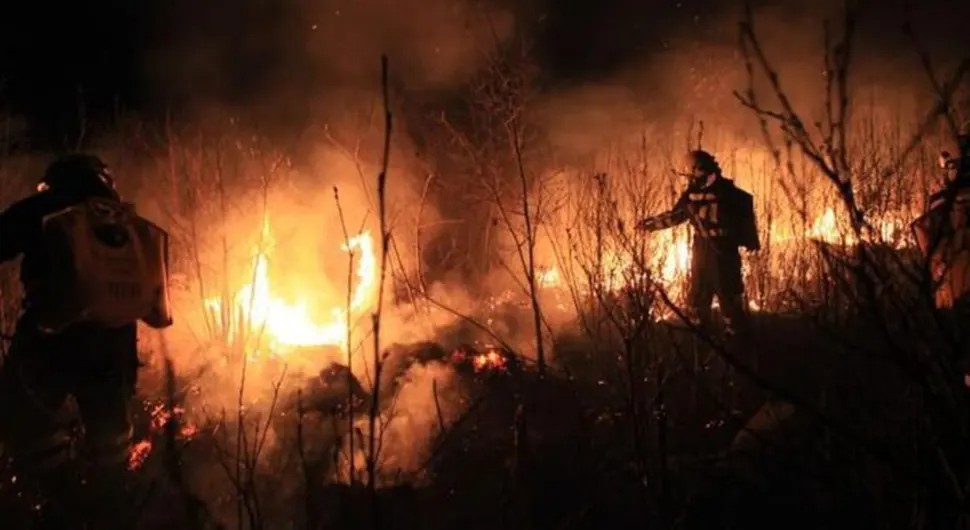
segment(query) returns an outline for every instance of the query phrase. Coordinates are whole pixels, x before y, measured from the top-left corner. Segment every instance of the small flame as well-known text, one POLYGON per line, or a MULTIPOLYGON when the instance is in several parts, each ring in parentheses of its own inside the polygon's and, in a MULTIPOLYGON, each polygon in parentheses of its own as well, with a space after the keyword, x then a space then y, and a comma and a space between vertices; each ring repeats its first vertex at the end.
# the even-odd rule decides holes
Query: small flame
POLYGON ((536 277, 536 283, 541 288, 547 288, 561 285, 562 279, 558 267, 554 266, 537 271, 536 277))
MULTIPOLYGON (((152 436, 162 432, 173 420, 180 420, 184 413, 184 407, 176 406, 170 410, 164 403, 157 403, 150 409, 150 431, 147 437, 137 442, 129 448, 128 461, 128 470, 133 471, 138 469, 145 463, 153 448, 152 436)), ((176 435, 179 439, 191 439, 198 433, 198 429, 194 424, 182 422, 176 435)))
POLYGON ((821 216, 816 219, 811 228, 807 231, 806 236, 810 238, 819 240, 828 243, 839 244, 843 243, 848 244, 852 244, 852 237, 840 228, 837 217, 833 208, 829 206, 821 216))
POLYGON ((469 348, 459 348, 453 351, 450 357, 452 362, 460 364, 470 363, 475 372, 496 371, 507 371, 508 367, 508 359, 503 355, 501 351, 492 347, 481 353, 469 348))
POLYGON ((147 459, 152 450, 152 443, 150 439, 145 439, 138 442, 131 447, 128 456, 128 468, 130 471, 134 471, 140 468, 147 459))
POLYGON ((501 353, 495 350, 490 350, 488 351, 474 356, 472 360, 472 364, 476 372, 489 371, 504 371, 507 367, 507 360, 501 353))

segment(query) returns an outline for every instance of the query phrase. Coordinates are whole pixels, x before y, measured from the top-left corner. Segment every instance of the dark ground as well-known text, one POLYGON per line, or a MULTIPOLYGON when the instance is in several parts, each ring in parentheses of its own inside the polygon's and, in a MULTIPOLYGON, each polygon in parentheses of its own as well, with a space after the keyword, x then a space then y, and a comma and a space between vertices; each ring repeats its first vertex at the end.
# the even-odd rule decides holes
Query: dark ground
MULTIPOLYGON (((766 391, 731 369, 703 343, 681 331, 668 338, 683 354, 668 360, 667 375, 661 391, 652 378, 657 366, 650 367, 636 407, 630 406, 628 390, 601 380, 567 376, 558 368, 540 380, 532 363, 508 364, 508 369, 478 373, 464 365, 462 373, 475 397, 465 415, 436 441, 423 484, 380 489, 377 512, 386 528, 807 528, 906 528, 910 516, 898 497, 914 485, 898 482, 893 462, 880 454, 905 455, 909 436, 902 426, 914 420, 915 407, 907 407, 907 377, 890 365, 861 357, 855 359, 840 355, 803 319, 760 314, 757 321, 762 348, 758 374, 785 390, 784 396, 766 391), (813 412, 822 412, 831 424, 820 423, 813 412)), ((365 528, 375 510, 366 489, 320 483, 311 488, 309 503, 303 488, 283 487, 284 478, 267 476, 267 493, 266 504, 280 506, 268 521, 317 519, 311 528, 365 528)), ((161 509, 179 496, 163 487, 145 508, 146 528, 163 528, 174 511, 161 509)), ((558 355, 564 366, 592 363, 583 344, 563 338, 558 355)), ((211 458, 203 435, 180 453, 186 469, 197 459, 211 458)), ((425 363, 447 351, 427 344, 397 348, 397 355, 415 355, 425 363)), ((149 463, 143 473, 160 472, 149 463)), ((332 391, 345 396, 345 385, 332 391)))
MULTIPOLYGON (((293 394, 282 395, 272 424, 290 450, 268 453, 252 480, 261 502, 261 528, 370 528, 377 513, 381 528, 419 529, 782 528, 911 528, 915 509, 932 511, 937 469, 919 450, 925 410, 915 376, 890 360, 862 352, 860 337, 878 347, 876 332, 857 323, 821 326, 806 316, 755 313, 755 347, 740 351, 729 343, 727 353, 754 370, 762 385, 730 367, 719 352, 691 333, 665 324, 653 325, 649 338, 631 351, 640 366, 626 372, 622 357, 576 334, 556 337, 555 365, 540 379, 534 362, 508 355, 502 368, 479 371, 452 354, 459 348, 473 354, 474 333, 465 325, 444 334, 450 341, 390 346, 381 406, 392 400, 396 382, 411 363, 453 362, 471 396, 466 412, 436 438, 419 482, 378 489, 376 502, 364 487, 329 484, 333 447, 348 430, 341 412, 348 394, 357 396, 357 411, 365 410, 370 396, 362 386, 348 387, 345 368, 331 365, 303 387, 299 402, 307 413, 302 427, 309 444, 302 462, 296 451, 297 400, 293 394), (855 337, 852 346, 833 337, 855 337), (639 374, 632 391, 629 374, 639 374)), ((204 426, 189 440, 178 435, 178 425, 152 431, 149 403, 138 415, 135 439, 150 435, 155 445, 145 464, 131 475, 138 495, 139 528, 215 528, 214 520, 235 517, 235 497, 219 465, 225 440, 217 425, 204 426)), ((511 310, 506 317, 511 323, 527 321, 524 315, 511 310)), ((6 499, 16 490, 4 487, 6 499)))

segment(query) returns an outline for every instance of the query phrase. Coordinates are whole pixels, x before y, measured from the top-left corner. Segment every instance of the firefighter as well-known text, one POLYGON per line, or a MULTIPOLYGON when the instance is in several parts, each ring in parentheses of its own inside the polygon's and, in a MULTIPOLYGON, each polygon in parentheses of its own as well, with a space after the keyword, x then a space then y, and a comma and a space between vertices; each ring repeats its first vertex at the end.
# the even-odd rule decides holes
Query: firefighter
POLYGON ((755 222, 751 196, 735 186, 732 180, 725 178, 714 156, 702 149, 688 152, 678 174, 688 179, 688 186, 670 211, 643 220, 637 225, 640 230, 654 231, 689 222, 693 228, 690 282, 687 298, 688 314, 695 325, 706 326, 710 324, 711 304, 716 294, 725 321, 727 334, 746 337, 750 328, 745 304, 739 247, 743 246, 751 250, 760 249, 755 222))
MULTIPOLYGON (((72 486, 65 469, 73 451, 71 439, 61 434, 57 415, 69 395, 74 398, 83 429, 77 451, 88 472, 86 491, 95 497, 93 501, 82 501, 90 511, 120 517, 128 503, 123 502, 126 463, 132 431, 128 404, 133 395, 139 363, 136 348, 136 322, 118 327, 106 327, 84 322, 73 324, 55 333, 42 331, 38 323, 38 299, 31 294, 50 280, 42 229, 44 217, 94 197, 121 202, 105 163, 92 155, 72 154, 58 159, 51 164, 38 184, 36 193, 12 205, 0 214, 0 263, 22 256, 20 277, 25 293, 20 317, 0 371, 0 441, 22 479, 33 478, 33 483, 48 504, 39 503, 40 510, 55 514, 65 510, 66 498, 78 498, 74 491, 65 494, 63 490, 72 486)), ((102 520, 98 527, 125 526, 102 520)))
POLYGON ((941 151, 939 159, 939 166, 942 171, 939 189, 931 194, 927 206, 928 211, 943 207, 948 198, 961 202, 966 202, 967 191, 970 190, 970 124, 966 124, 958 137, 958 154, 954 156, 947 151, 941 151))
POLYGON ((933 284, 935 304, 939 309, 966 308, 970 303, 970 129, 965 126, 964 131, 958 137, 957 156, 943 150, 939 159, 941 176, 938 189, 929 196, 925 213, 914 221, 912 225, 918 246, 928 262, 933 284))

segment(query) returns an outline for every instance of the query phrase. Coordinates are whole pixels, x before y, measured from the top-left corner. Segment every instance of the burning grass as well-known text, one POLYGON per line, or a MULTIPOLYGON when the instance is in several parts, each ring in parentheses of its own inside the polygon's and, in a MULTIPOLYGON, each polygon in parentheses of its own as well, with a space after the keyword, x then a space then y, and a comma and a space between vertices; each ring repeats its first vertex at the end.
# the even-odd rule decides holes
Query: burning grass
MULTIPOLYGON (((283 506, 321 484, 343 484, 354 488, 365 482, 367 440, 371 427, 367 414, 376 383, 381 389, 376 427, 381 446, 379 486, 389 493, 402 484, 433 485, 443 471, 432 464, 454 450, 454 438, 476 414, 488 379, 521 377, 518 366, 533 367, 527 289, 502 277, 516 268, 492 271, 479 295, 464 294, 462 286, 439 284, 425 288, 412 263, 391 264, 396 289, 388 297, 385 335, 391 342, 435 338, 443 347, 419 352, 406 348, 384 358, 387 372, 375 383, 366 323, 376 304, 377 259, 372 226, 342 238, 336 224, 321 230, 284 228, 292 199, 278 198, 268 207, 239 218, 227 233, 237 234, 206 249, 194 248, 202 239, 185 237, 177 272, 188 280, 179 305, 180 325, 165 341, 180 378, 174 414, 158 403, 147 408, 148 426, 131 452, 130 467, 138 473, 150 473, 166 423, 178 416, 177 449, 190 461, 190 478, 207 498, 227 499, 240 493, 283 506), (300 259, 300 248, 326 248, 327 262, 300 259), (218 271, 232 262, 245 264, 233 274, 218 271), (256 227, 247 233, 233 227, 256 227)), ((626 408, 662 388, 635 382, 636 373, 656 374, 662 363, 681 364, 679 340, 668 339, 664 324, 678 318, 654 292, 657 285, 675 302, 682 299, 690 264, 690 233, 684 228, 647 236, 630 231, 637 217, 667 205, 654 188, 636 191, 640 176, 623 173, 590 181, 577 172, 580 188, 567 191, 555 210, 542 216, 537 241, 539 267, 536 277, 544 327, 548 325, 555 378, 565 368, 593 387, 596 403, 611 403, 601 414, 644 415, 626 408), (577 329, 584 337, 582 359, 569 352, 577 329)), ((858 242, 836 208, 821 200, 808 208, 804 220, 787 209, 758 208, 764 251, 745 261, 751 308, 772 313, 787 308, 804 312, 814 286, 826 285, 828 272, 817 243, 851 250, 858 242)), ((884 213, 867 243, 904 251, 910 242, 899 234, 903 212, 884 213)), ((737 418, 730 415, 703 423, 729 428, 737 418)), ((742 186, 758 168, 754 165, 736 175, 742 186)), ((165 394, 146 385, 146 396, 165 394)), ((642 473, 655 464, 640 463, 642 473)), ((696 360, 693 369, 711 362, 696 360)), ((324 208, 320 198, 313 209, 324 208)))
MULTIPOLYGON (((142 374, 143 418, 128 463, 133 475, 161 474, 168 451, 180 454, 188 488, 206 500, 213 518, 227 522, 237 520, 231 499, 241 495, 264 506, 293 506, 301 496, 319 495, 324 484, 356 488, 366 482, 369 401, 381 387, 375 433, 380 443, 379 486, 388 496, 404 483, 436 490, 457 477, 443 465, 465 451, 488 453, 490 443, 517 456, 530 436, 549 438, 559 427, 549 425, 501 441, 474 438, 472 424, 486 430, 496 421, 516 422, 514 406, 498 411, 480 403, 522 394, 535 376, 528 292, 516 279, 523 272, 507 265, 491 271, 473 295, 469 285, 427 284, 413 263, 390 261, 394 289, 387 297, 384 337, 390 342, 440 341, 431 349, 403 347, 384 356, 386 370, 375 383, 367 322, 377 303, 378 258, 373 225, 368 225, 365 203, 348 205, 365 227, 347 234, 334 219, 321 229, 294 222, 291 210, 320 211, 330 202, 319 196, 311 206, 269 187, 256 193, 273 199, 212 225, 222 213, 195 222, 220 227, 216 235, 174 223, 178 326, 163 337, 144 335, 149 364, 142 374), (173 360, 177 379, 171 410, 166 397, 162 359, 173 360), (308 259, 306 249, 318 249, 322 257, 308 259)), ((556 208, 539 216, 536 282, 555 384, 584 388, 583 406, 603 419, 587 435, 643 445, 661 429, 676 438, 668 458, 694 458, 678 453, 697 444, 693 415, 704 418, 703 425, 731 430, 739 418, 720 409, 669 415, 666 428, 635 402, 654 401, 663 384, 637 382, 638 372, 663 379, 663 371, 686 370, 710 378, 717 364, 671 336, 665 324, 679 319, 656 293, 658 285, 673 301, 681 301, 690 267, 690 233, 683 228, 647 236, 629 230, 638 217, 668 205, 656 187, 638 190, 641 175, 621 172, 592 181, 576 170, 572 186, 552 202, 556 208)), ((817 243, 851 251, 859 243, 837 208, 823 201, 810 204, 804 219, 767 201, 757 210, 765 250, 744 262, 751 307, 767 318, 784 309, 804 312, 810 300, 823 310, 832 300, 815 300, 813 286, 828 285, 830 274, 817 243)), ((905 253, 911 244, 900 228, 918 201, 915 193, 911 206, 874 216, 876 228, 863 243, 905 253)), ((750 390, 732 376, 718 386, 732 409, 754 410, 750 396, 725 397, 750 390)), ((657 463, 636 460, 635 452, 604 447, 614 459, 632 458, 638 474, 657 473, 657 463)), ((667 411, 704 399, 681 388, 665 398, 667 411)), ((739 183, 752 182, 758 166, 735 166, 739 183)), ((282 175, 273 184, 282 190, 291 185, 282 175)), ((265 511, 258 517, 268 520, 282 515, 265 511)))
MULTIPOLYGON (((368 175, 389 171, 361 160, 379 158, 379 143, 367 137, 348 150, 327 133, 325 147, 306 148, 326 163, 300 165, 249 133, 195 144, 169 130, 164 148, 138 168, 153 185, 145 209, 158 215, 171 233, 177 325, 161 334, 144 333, 140 423, 128 463, 132 476, 165 482, 154 503, 181 498, 184 519, 257 529, 296 519, 308 528, 325 519, 316 507, 327 502, 357 508, 361 490, 369 493, 369 510, 379 514, 407 485, 425 497, 407 499, 447 529, 493 519, 496 527, 562 526, 571 520, 599 528, 629 516, 668 525, 717 505, 706 488, 729 475, 728 484, 750 486, 751 475, 774 488, 785 481, 771 469, 740 458, 731 441, 769 389, 781 410, 795 410, 814 421, 815 431, 802 429, 806 459, 842 492, 870 496, 898 517, 896 496, 867 487, 884 472, 920 499, 928 493, 912 476, 908 453, 926 433, 914 428, 925 409, 950 410, 949 394, 922 376, 956 371, 944 358, 948 319, 923 303, 908 227, 926 195, 932 142, 919 143, 922 155, 901 159, 902 144, 849 130, 850 144, 860 142, 867 156, 850 169, 868 225, 856 227, 810 155, 779 151, 727 133, 705 137, 731 178, 755 194, 763 251, 745 258, 744 274, 760 342, 739 352, 713 335, 676 330, 691 261, 690 234, 684 227, 649 236, 632 230, 638 219, 668 207, 684 183, 668 177, 672 133, 616 137, 591 164, 563 168, 520 112, 528 97, 503 97, 502 89, 524 89, 528 74, 497 66, 476 95, 487 112, 477 132, 443 118, 431 125, 462 152, 458 163, 444 157, 400 162, 398 182, 419 182, 418 174, 468 175, 455 190, 426 177, 422 190, 392 188, 391 211, 374 201, 368 175), (888 170, 895 178, 892 193, 879 194, 888 170), (468 215, 458 221, 442 218, 449 207, 468 215), (454 503, 456 513, 432 508, 454 503)), ((767 457, 801 478, 809 475, 793 459, 767 457)), ((787 420, 773 417, 747 426, 750 432, 787 420)), ((818 492, 797 491, 817 507, 818 492)))

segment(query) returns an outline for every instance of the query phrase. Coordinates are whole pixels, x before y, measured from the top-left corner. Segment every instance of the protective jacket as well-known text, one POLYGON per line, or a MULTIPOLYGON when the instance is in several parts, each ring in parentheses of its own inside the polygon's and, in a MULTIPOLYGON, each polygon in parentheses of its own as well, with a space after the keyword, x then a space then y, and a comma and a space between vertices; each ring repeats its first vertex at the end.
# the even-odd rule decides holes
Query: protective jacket
MULTIPOLYGON (((756 251, 760 246, 755 221, 751 195, 736 187, 733 181, 717 174, 705 179, 696 179, 679 198, 671 210, 662 214, 646 219, 640 223, 640 228, 652 231, 668 228, 689 221, 696 231, 696 236, 711 242, 744 247, 756 251)), ((699 239, 695 236, 695 245, 699 239)))

